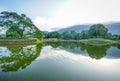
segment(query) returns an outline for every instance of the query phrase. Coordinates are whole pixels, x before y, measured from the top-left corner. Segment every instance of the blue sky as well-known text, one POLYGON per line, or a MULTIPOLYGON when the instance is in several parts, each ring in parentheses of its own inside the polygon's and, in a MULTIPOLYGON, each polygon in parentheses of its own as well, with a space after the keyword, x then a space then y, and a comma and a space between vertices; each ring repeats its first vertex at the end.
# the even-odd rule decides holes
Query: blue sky
POLYGON ((66 27, 72 25, 78 24, 91 23, 97 23, 113 21, 120 21, 120 9, 119 11, 120 5, 120 0, 1 0, 0 3, 0 12, 3 11, 10 11, 19 13, 19 14, 23 13, 25 14, 32 19, 32 20, 36 25, 39 28, 43 30, 50 30, 54 28, 61 28, 66 27))
POLYGON ((62 4, 63 0, 1 0, 0 3, 0 7, 1 7, 9 11, 11 11, 19 13, 24 13, 31 17, 32 18, 37 17, 35 16, 48 17, 52 17, 54 15, 54 11, 56 11, 58 7, 62 4))

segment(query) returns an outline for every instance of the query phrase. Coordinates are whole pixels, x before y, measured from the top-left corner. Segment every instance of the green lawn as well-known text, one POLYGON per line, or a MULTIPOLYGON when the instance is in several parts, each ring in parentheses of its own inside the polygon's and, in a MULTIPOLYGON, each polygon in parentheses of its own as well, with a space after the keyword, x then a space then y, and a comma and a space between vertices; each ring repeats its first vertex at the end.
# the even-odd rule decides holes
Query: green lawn
POLYGON ((43 42, 35 38, 31 39, 20 38, 12 39, 6 38, 8 39, 0 39, 0 44, 4 45, 9 44, 33 44, 40 43, 43 42))
POLYGON ((111 40, 98 38, 94 38, 96 39, 90 39, 80 40, 79 42, 86 44, 93 45, 105 45, 116 44, 120 44, 119 41, 111 40))
POLYGON ((52 39, 44 39, 44 42, 54 42, 61 41, 65 41, 68 42, 66 41, 71 42, 78 42, 91 45, 105 45, 116 44, 120 44, 120 40, 115 41, 117 40, 111 40, 98 38, 92 38, 94 39, 89 39, 75 40, 66 40, 52 39))

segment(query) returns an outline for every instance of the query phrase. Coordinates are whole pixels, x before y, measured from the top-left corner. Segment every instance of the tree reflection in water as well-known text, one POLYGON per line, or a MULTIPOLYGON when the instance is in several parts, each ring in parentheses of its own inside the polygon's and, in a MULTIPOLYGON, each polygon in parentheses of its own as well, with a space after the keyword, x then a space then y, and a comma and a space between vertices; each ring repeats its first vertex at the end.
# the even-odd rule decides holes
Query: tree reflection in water
POLYGON ((13 45, 5 47, 8 49, 6 50, 11 52, 9 52, 9 56, 5 56, 3 54, 0 58, 0 64, 2 71, 7 72, 12 71, 16 71, 20 69, 20 68, 23 69, 25 68, 33 62, 31 61, 34 61, 40 54, 42 48, 42 44, 37 44, 39 45, 30 45, 26 46, 20 45, 14 45, 13 47, 13 45))
MULTIPOLYGON (((25 46, 21 45, 14 45, 16 46, 11 45, 4 47, 0 47, 0 51, 0 52, 2 55, 0 55, 0 64, 2 71, 6 72, 13 71, 18 71, 20 68, 23 69, 25 68, 33 62, 31 61, 33 61, 39 56, 43 45, 41 44, 37 44, 39 45, 29 45, 25 46), (8 54, 10 55, 5 56, 7 55, 4 55, 6 52, 7 51, 8 54), (7 50, 5 50, 1 49, 1 48, 5 48, 7 50), (3 50, 5 53, 2 53, 3 50)), ((105 56, 107 55, 108 48, 109 50, 112 46, 118 48, 118 50, 120 49, 120 45, 112 45, 100 46, 96 46, 88 45, 76 42, 47 42, 43 44, 46 46, 48 46, 49 45, 53 47, 54 48, 58 48, 58 47, 62 49, 66 50, 70 52, 74 52, 73 53, 77 51, 78 50, 79 50, 88 54, 88 56, 90 56, 92 58, 96 59, 100 59, 105 56)), ((110 55, 112 56, 110 57, 114 57, 116 58, 114 53, 110 55)), ((119 53, 119 51, 117 55, 116 53, 117 58, 120 58, 119 54, 118 56, 119 53)), ((80 52, 79 54, 81 54, 80 52)))
POLYGON ((69 48, 69 50, 77 48, 79 48, 80 51, 86 51, 90 57, 96 59, 100 59, 105 56, 106 56, 108 49, 113 46, 114 47, 118 48, 119 49, 120 49, 120 45, 106 45, 98 46, 92 45, 84 44, 77 42, 47 42, 46 41, 45 46, 49 45, 53 47, 53 48, 62 47, 63 47, 63 48, 68 50, 69 48))
POLYGON ((111 47, 106 45, 104 46, 96 46, 88 45, 87 44, 86 49, 88 53, 91 58, 100 59, 105 56, 106 56, 107 52, 106 54, 108 48, 111 47))

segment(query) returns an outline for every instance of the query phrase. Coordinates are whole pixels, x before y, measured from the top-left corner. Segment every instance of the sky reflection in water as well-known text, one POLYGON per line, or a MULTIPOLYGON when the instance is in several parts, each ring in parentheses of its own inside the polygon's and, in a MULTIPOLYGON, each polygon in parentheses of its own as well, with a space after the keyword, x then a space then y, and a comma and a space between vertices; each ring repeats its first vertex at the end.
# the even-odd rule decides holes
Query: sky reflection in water
MULTIPOLYGON (((80 47, 75 46, 74 48, 71 48, 69 45, 68 47, 60 45, 58 46, 47 45, 45 43, 45 46, 43 47, 39 45, 38 49, 34 49, 29 46, 27 46, 28 49, 25 48, 27 47, 22 47, 24 48, 18 50, 22 50, 29 50, 29 53, 31 53, 33 57, 29 57, 28 51, 24 51, 25 54, 22 54, 21 58, 20 56, 21 60, 23 55, 24 56, 23 60, 27 60, 23 63, 27 66, 24 68, 19 68, 18 70, 14 71, 5 72, 1 71, 0 74, 0 80, 6 81, 10 80, 11 81, 33 81, 119 81, 120 79, 119 77, 120 73, 120 69, 119 71, 120 65, 120 60, 118 57, 116 60, 116 56, 119 55, 120 53, 119 49, 116 47, 107 46, 107 48, 105 46, 106 51, 105 53, 106 56, 101 57, 101 56, 97 55, 101 58, 97 60, 95 58, 91 58, 89 54, 87 54, 89 47, 82 46, 85 48, 81 52, 80 47), (77 53, 73 51, 77 49, 79 48, 79 50, 77 53), (116 55, 115 57, 112 53, 116 53, 116 55), (29 64, 25 64, 25 62, 27 63, 29 64), (30 48, 32 49, 30 51, 30 48), (112 51, 116 50, 115 51, 115 52, 112 51), (29 60, 31 58, 33 59, 29 60), (69 50, 71 49, 72 51, 69 50), (84 54, 81 54, 82 53, 84 54)), ((16 67, 16 65, 18 65, 22 63, 22 59, 21 62, 17 59, 16 59, 12 61, 16 63, 14 64, 12 64, 12 67, 16 67), (18 61, 19 64, 17 64, 18 61)), ((95 57, 98 56, 94 54, 91 56, 95 57)), ((10 63, 8 61, 4 62, 6 64, 10 63)), ((74 46, 75 45, 73 43, 72 46, 74 46)), ((91 53, 94 53, 92 52, 88 51, 91 53)), ((16 52, 14 51, 13 51, 14 53, 16 52)), ((9 67, 8 70, 10 70, 9 67)), ((35 46, 34 44, 33 46, 35 46)), ((2 51, 1 53, 3 53, 2 51)))

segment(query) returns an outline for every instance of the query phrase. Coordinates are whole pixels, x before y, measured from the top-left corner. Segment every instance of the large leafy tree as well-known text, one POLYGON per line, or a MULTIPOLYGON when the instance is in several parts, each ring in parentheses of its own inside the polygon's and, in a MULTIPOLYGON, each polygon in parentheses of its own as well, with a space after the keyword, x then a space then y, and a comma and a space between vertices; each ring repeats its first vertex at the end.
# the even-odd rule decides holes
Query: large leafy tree
POLYGON ((11 38, 20 38, 22 36, 20 36, 22 32, 21 28, 20 30, 19 27, 15 26, 12 27, 10 27, 9 30, 6 31, 6 37, 11 38))
POLYGON ((33 23, 30 18, 29 18, 24 14, 22 14, 20 15, 14 12, 10 12, 4 11, 5 12, 1 12, 0 15, 0 27, 4 27, 2 28, 7 29, 6 35, 7 37, 11 36, 14 37, 19 36, 21 38, 26 37, 26 35, 28 35, 29 32, 31 35, 31 32, 33 36, 31 37, 35 37, 41 39, 42 39, 43 34, 42 33, 33 23))
POLYGON ((94 38, 95 36, 95 38, 100 37, 104 38, 107 34, 108 30, 103 24, 95 24, 91 26, 89 30, 89 33, 90 37, 94 38))

